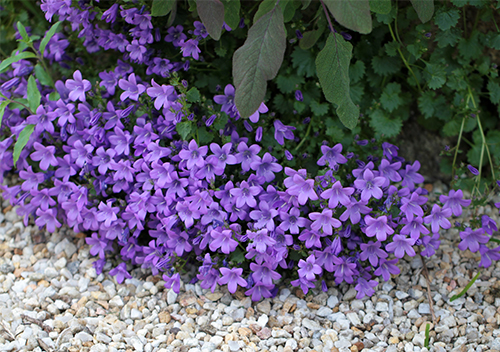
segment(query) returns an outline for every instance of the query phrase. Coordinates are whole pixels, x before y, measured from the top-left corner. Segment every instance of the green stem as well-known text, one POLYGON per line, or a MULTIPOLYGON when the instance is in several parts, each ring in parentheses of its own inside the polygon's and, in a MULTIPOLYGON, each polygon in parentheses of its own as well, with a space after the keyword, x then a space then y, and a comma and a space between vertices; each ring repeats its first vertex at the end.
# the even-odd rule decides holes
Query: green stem
POLYGON ((12 103, 18 104, 22 106, 27 109, 28 112, 32 115, 34 114, 30 108, 24 104, 16 100, 11 99, 0 93, 0 97, 9 101, 12 103))
POLYGON ((457 156, 459 149, 460 144, 463 132, 465 121, 465 117, 463 117, 461 126, 459 134, 455 152, 452 165, 452 179, 454 180, 455 169, 455 165, 457 156))
POLYGON ((308 136, 310 132, 312 123, 312 118, 311 121, 309 123, 308 130, 307 128, 306 135, 304 137, 294 150, 294 152, 297 152, 304 142, 308 136))
MULTIPOLYGON (((419 92, 421 92, 421 88, 418 80, 416 75, 412 69, 401 51, 399 47, 398 46, 397 50, 399 54, 405 65, 409 71, 413 76, 417 85, 419 92)), ((392 37, 395 42, 398 42, 395 35, 393 30, 390 24, 388 24, 389 29, 392 37)))

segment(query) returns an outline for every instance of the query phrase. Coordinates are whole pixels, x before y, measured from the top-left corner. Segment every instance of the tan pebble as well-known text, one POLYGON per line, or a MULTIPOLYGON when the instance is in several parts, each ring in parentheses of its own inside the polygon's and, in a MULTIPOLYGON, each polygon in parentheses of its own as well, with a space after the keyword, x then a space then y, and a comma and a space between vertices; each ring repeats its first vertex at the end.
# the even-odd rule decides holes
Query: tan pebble
POLYGON ((186 308, 186 313, 189 314, 195 314, 199 311, 195 308, 193 307, 190 307, 186 308))
POLYGON ((293 305, 290 301, 285 301, 284 303, 281 311, 282 315, 283 315, 289 312, 293 305))
POLYGON ((246 315, 245 315, 248 320, 249 318, 254 316, 255 312, 253 308, 251 307, 250 306, 247 310, 246 315))
POLYGON ((305 296, 304 291, 303 293, 302 289, 298 288, 295 290, 295 294, 299 299, 303 299, 305 296))
POLYGON ((175 338, 174 334, 169 334, 168 338, 167 339, 166 344, 169 345, 173 342, 175 338))
POLYGON ((352 347, 356 346, 358 350, 358 351, 362 351, 364 349, 364 345, 363 343, 358 341, 359 342, 354 343, 354 346, 352 347))
POLYGON ((262 329, 263 328, 259 325, 255 324, 250 324, 249 327, 254 333, 256 333, 262 329))
POLYGON ((85 306, 85 305, 88 301, 88 296, 84 296, 76 303, 80 306, 85 306))
POLYGON ((297 306, 296 307, 296 303, 295 305, 294 303, 290 309, 289 313, 293 313, 295 310, 297 306))
POLYGON ((49 282, 45 280, 42 280, 38 282, 38 286, 42 286, 46 287, 50 286, 50 283, 49 282))
POLYGON ((109 308, 109 303, 106 301, 98 300, 97 303, 101 305, 104 309, 108 310, 109 308))
POLYGON ((389 338, 389 344, 397 344, 399 343, 399 339, 400 338, 396 337, 392 336, 394 337, 389 338))
POLYGON ((418 328, 427 320, 427 317, 424 316, 419 318, 415 321, 414 325, 418 328))
POLYGON ((434 324, 429 322, 424 322, 426 323, 421 324, 419 331, 420 332, 425 332, 426 330, 427 325, 429 324, 430 326, 429 330, 432 330, 434 326, 434 324))
POLYGON ((285 346, 285 349, 284 347, 283 352, 293 352, 293 349, 289 346, 285 346))
POLYGON ((249 329, 245 327, 243 327, 238 329, 238 332, 240 336, 244 336, 246 337, 251 335, 252 333, 253 332, 249 329))
POLYGON ((205 294, 205 297, 210 300, 212 301, 216 301, 220 299, 223 295, 222 293, 218 292, 213 293, 209 292, 210 293, 205 294))
POLYGON ((163 311, 158 314, 160 322, 160 323, 164 323, 168 324, 171 320, 171 316, 169 312, 163 311))
POLYGON ((33 291, 38 287, 34 284, 32 284, 27 286, 22 290, 26 293, 29 290, 27 289, 31 289, 33 291))
POLYGON ((350 347, 350 351, 353 352, 359 352, 358 347, 355 345, 354 345, 350 347))
POLYGON ((311 309, 319 309, 320 307, 321 306, 315 303, 309 302, 308 304, 307 302, 307 307, 311 309))
POLYGON ((339 352, 338 348, 336 347, 332 347, 330 351, 331 352, 339 352))
POLYGON ((91 294, 92 298, 96 300, 98 300, 101 293, 102 292, 96 291, 92 291, 91 294))

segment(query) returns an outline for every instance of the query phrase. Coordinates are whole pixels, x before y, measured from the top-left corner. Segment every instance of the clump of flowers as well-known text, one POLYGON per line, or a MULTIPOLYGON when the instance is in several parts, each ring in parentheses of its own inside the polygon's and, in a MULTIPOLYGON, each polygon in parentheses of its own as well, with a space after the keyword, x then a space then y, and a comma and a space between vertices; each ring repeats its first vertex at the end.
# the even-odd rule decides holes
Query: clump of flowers
MULTIPOLYGON (((113 5, 101 16, 103 21, 114 23, 119 17, 130 26, 129 36, 91 24, 95 14, 90 7, 76 8, 66 1, 41 3, 48 20, 56 14, 71 23, 72 30, 85 37, 84 45, 89 53, 104 49, 126 54, 97 75, 103 80, 95 85, 76 69, 69 79, 56 81, 53 87, 37 82, 41 92, 41 102, 36 111, 7 106, 2 123, 5 139, 0 143, 1 173, 14 170, 13 142, 28 125, 35 125, 32 135, 16 161, 21 185, 3 186, 3 196, 16 206, 26 222, 33 218, 37 226, 53 231, 64 223, 78 231, 85 231, 98 272, 104 267, 107 255, 118 249, 122 260, 151 270, 154 275, 162 273, 166 287, 179 291, 180 277, 187 263, 197 264, 198 272, 193 281, 199 281, 202 288, 213 290, 225 284, 232 294, 240 287, 254 300, 276 295, 276 282, 286 275, 292 278, 291 283, 306 292, 325 281, 354 284, 360 298, 371 295, 378 283, 374 278, 379 275, 386 281, 399 272, 397 261, 406 255, 415 256, 420 247, 421 255, 432 256, 440 244, 439 230, 451 228, 450 217, 459 215, 470 202, 457 190, 441 196, 439 204, 427 205, 426 191, 418 186, 425 180, 419 173, 420 162, 409 163, 399 156, 395 146, 385 143, 371 155, 363 157, 361 153, 369 142, 359 141, 353 146, 358 154, 346 153, 342 144, 324 142, 316 163, 320 170, 312 175, 307 169, 290 167, 294 156, 286 149, 280 156, 261 143, 264 128, 270 131, 279 147, 294 140, 296 128, 283 123, 263 104, 249 119, 257 128, 242 120, 234 103, 234 87, 226 85, 224 94, 211 97, 221 109, 207 108, 210 117, 198 116, 201 107, 190 105, 188 83, 180 78, 181 70, 189 70, 188 57, 199 60, 198 40, 206 40, 206 31, 200 22, 194 24, 194 38, 188 40, 181 25, 170 27, 165 37, 154 33, 150 15, 145 11, 113 5), (174 62, 153 54, 148 45, 162 40, 179 49, 184 61, 174 62), (213 138, 203 143, 197 133, 192 133, 196 138, 182 138, 185 128, 206 128, 213 138), (155 77, 144 79, 139 68, 148 64, 146 74, 155 77)), ((482 229, 462 231, 460 249, 479 250, 484 257, 480 265, 486 266, 499 257, 499 250, 484 246, 497 225, 484 217, 482 229)), ((15 68, 1 75, 3 94, 12 102, 27 96, 27 78, 34 67, 30 61, 20 60, 15 68), (15 78, 24 84, 4 85, 15 78)), ((121 282, 130 276, 123 262, 110 272, 121 282)), ((49 60, 64 60, 66 46, 49 49, 49 60)), ((61 41, 62 36, 55 36, 50 40, 61 41)))

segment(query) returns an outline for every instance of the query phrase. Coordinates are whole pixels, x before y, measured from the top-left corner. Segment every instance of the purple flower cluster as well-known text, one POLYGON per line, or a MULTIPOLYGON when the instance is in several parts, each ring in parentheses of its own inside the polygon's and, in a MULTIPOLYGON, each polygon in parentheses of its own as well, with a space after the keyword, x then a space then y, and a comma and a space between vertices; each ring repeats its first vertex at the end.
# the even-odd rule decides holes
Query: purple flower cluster
MULTIPOLYGON (((17 207, 26 224, 32 218, 38 226, 52 231, 66 223, 75 230, 87 232, 92 255, 99 257, 94 266, 100 271, 117 243, 122 260, 151 270, 154 275, 162 272, 167 287, 179 292, 182 263, 198 262, 197 279, 202 288, 214 290, 219 285, 226 285, 233 294, 240 286, 254 300, 275 295, 276 281, 292 270, 292 284, 306 292, 325 280, 356 285, 358 299, 373 294, 379 275, 385 280, 398 273, 397 262, 406 255, 415 256, 415 246, 422 245, 422 255, 431 256, 440 245, 439 230, 451 228, 450 217, 461 215, 462 207, 470 205, 459 190, 440 197, 441 205, 426 206, 426 191, 417 186, 425 180, 419 173, 420 163, 406 163, 398 154, 398 148, 388 143, 383 143, 380 157, 364 160, 342 152, 342 145, 323 145, 317 165, 323 168, 318 175, 311 175, 304 169, 294 169, 281 164, 271 151, 260 146, 264 127, 257 127, 253 144, 248 137, 254 128, 246 120, 242 124, 248 133, 235 130, 240 116, 234 102, 235 87, 227 84, 223 94, 212 98, 229 118, 217 142, 202 144, 198 139, 182 140, 180 123, 197 120, 210 127, 218 116, 215 112, 208 119, 199 117, 186 100, 187 83, 172 73, 189 67, 189 61, 174 62, 156 55, 150 44, 163 40, 178 49, 184 58, 201 59, 198 42, 208 37, 202 22, 194 22, 194 38, 188 39, 181 24, 168 28, 166 35, 154 30, 149 13, 143 9, 129 8, 114 4, 96 19, 97 11, 82 0, 77 8, 68 0, 54 1, 42 0, 42 9, 49 21, 55 16, 70 23, 90 54, 99 50, 114 50, 122 55, 114 69, 109 68, 99 73, 100 83, 89 82, 79 70, 74 70, 71 78, 55 82, 55 89, 39 84, 42 94, 40 106, 32 113, 11 106, 5 109, 2 126, 8 136, 0 144, 0 178, 13 169, 13 141, 27 125, 34 125, 34 132, 16 163, 22 184, 2 187, 4 197, 17 207), (147 66, 146 74, 158 77, 144 80, 134 66, 147 66), (101 29, 96 21, 109 23, 101 29)), ((460 248, 481 252, 483 267, 500 258, 499 249, 490 249, 485 245, 497 225, 489 218, 483 216, 481 229, 462 231, 460 248)), ((0 77, 2 93, 10 98, 21 99, 27 97, 27 76, 33 71, 33 63, 22 59, 0 77)), ((57 62, 66 59, 65 50, 69 43, 61 33, 51 39, 45 56, 57 62)), ((294 128, 274 118, 274 138, 280 147, 294 138, 294 128)), ((253 124, 263 124, 268 107, 263 103, 249 119, 253 124)), ((131 277, 124 262, 110 272, 120 282, 131 277)), ((292 154, 285 149, 286 160, 293 160, 292 154)), ((302 100, 302 94, 297 90, 295 99, 302 100)))

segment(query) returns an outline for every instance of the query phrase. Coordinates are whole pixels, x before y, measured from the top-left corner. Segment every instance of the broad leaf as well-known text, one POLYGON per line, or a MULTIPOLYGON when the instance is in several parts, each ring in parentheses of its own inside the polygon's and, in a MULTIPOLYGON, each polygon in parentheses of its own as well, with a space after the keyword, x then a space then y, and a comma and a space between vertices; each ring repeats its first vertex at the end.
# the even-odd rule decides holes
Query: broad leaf
POLYGON ((318 40, 321 36, 325 28, 321 28, 316 30, 304 32, 303 34, 303 38, 299 41, 299 45, 301 49, 306 50, 310 49, 311 47, 315 45, 318 40))
POLYGON ((248 32, 248 36, 243 46, 238 49, 234 54, 233 59, 233 74, 236 91, 235 98, 236 105, 242 117, 247 117, 254 113, 259 107, 265 97, 267 81, 273 79, 276 75, 282 63, 286 46, 286 36, 283 21, 283 13, 277 5, 274 9, 264 15, 252 26, 248 32))
POLYGON ((240 0, 225 0, 223 1, 224 5, 224 20, 229 27, 234 30, 238 27, 240 20, 240 0))
POLYGON ((39 62, 35 67, 35 73, 36 77, 42 85, 49 86, 55 86, 51 77, 44 69, 40 64, 39 62))
POLYGON ((9 103, 8 101, 3 101, 0 105, 0 125, 1 127, 3 117, 5 110, 9 103))
POLYGON ((323 1, 336 20, 342 25, 347 28, 358 32, 364 34, 370 33, 372 29, 372 20, 370 10, 370 4, 368 0, 325 0, 323 1))
POLYGON ((328 39, 324 48, 317 56, 316 61, 317 74, 325 96, 328 101, 337 105, 337 114, 342 122, 347 128, 351 129, 356 126, 359 116, 359 107, 355 106, 350 97, 350 87, 349 67, 352 54, 352 45, 343 39, 339 33, 329 34, 328 39))
POLYGON ((35 112, 38 107, 40 104, 41 95, 36 83, 35 79, 33 75, 31 75, 28 80, 27 88, 27 92, 28 104, 32 112, 35 112))
POLYGON ((166 16, 167 14, 171 12, 175 4, 176 0, 153 0, 153 2, 151 10, 151 16, 156 17, 166 16))
POLYGON ((372 12, 379 14, 389 14, 391 10, 391 0, 370 0, 370 8, 372 12))
POLYGON ((200 100, 200 94, 199 90, 195 87, 193 87, 186 93, 186 97, 187 101, 192 103, 201 101, 200 100))
POLYGON ((184 141, 187 137, 192 131, 192 129, 193 125, 191 121, 187 120, 188 121, 183 121, 176 124, 176 130, 184 141))
POLYGON ((20 133, 18 138, 14 146, 13 156, 14 166, 16 166, 16 164, 23 149, 29 141, 30 137, 34 130, 35 125, 33 124, 28 124, 20 133))
POLYGON ((215 40, 219 40, 220 38, 224 21, 224 6, 220 0, 197 0, 197 11, 199 16, 206 28, 208 33, 215 40))
POLYGON ((434 11, 434 0, 411 0, 411 2, 420 20, 424 23, 428 21, 432 18, 434 11))
POLYGON ((0 73, 12 64, 21 60, 31 58, 36 58, 35 54, 31 52, 22 52, 14 56, 12 56, 4 60, 0 63, 0 73))
POLYGON ((254 16, 253 21, 255 23, 264 15, 268 13, 276 7, 276 0, 263 0, 260 4, 258 9, 254 16))
POLYGON ((18 21, 17 24, 17 28, 24 42, 29 42, 30 39, 24 26, 21 22, 18 21))
POLYGON ((39 50, 41 54, 42 58, 43 57, 45 49, 47 45, 50 40, 55 34, 61 22, 62 21, 59 21, 54 24, 51 27, 45 35, 40 44, 39 50))

